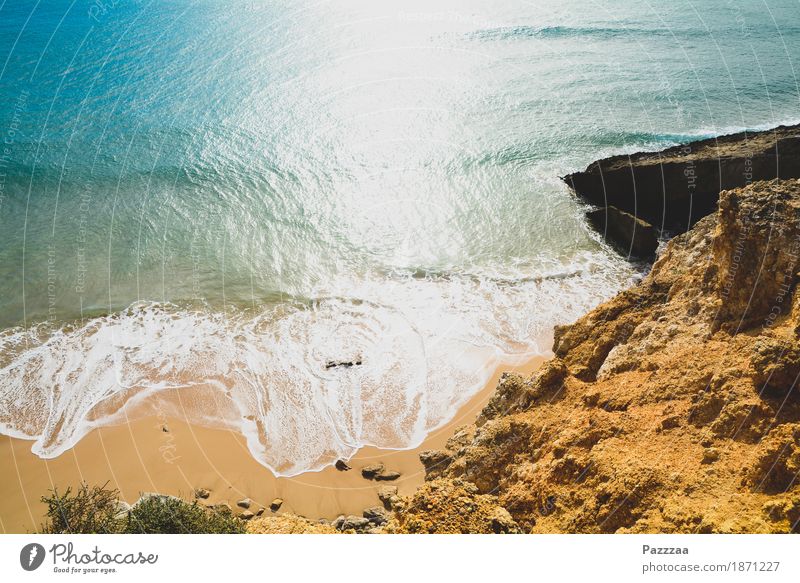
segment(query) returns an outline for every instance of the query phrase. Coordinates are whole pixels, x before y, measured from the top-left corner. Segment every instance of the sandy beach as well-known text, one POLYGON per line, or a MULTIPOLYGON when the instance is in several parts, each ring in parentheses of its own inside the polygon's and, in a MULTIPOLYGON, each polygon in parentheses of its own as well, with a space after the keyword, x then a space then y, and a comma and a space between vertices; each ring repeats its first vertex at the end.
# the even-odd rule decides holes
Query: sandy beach
POLYGON ((108 484, 120 491, 122 499, 133 504, 143 492, 157 492, 192 499, 196 488, 207 488, 211 493, 205 504, 228 502, 234 509, 238 500, 249 497, 254 503, 251 509, 267 508, 276 497, 285 500, 280 510, 314 519, 332 519, 341 514, 360 514, 364 509, 378 505, 377 488, 389 484, 397 486, 401 495, 410 494, 423 482, 424 472, 417 455, 423 450, 441 448, 457 427, 472 422, 490 397, 502 372, 509 371, 529 374, 543 362, 544 358, 535 358, 516 366, 501 365, 484 387, 445 425, 430 434, 418 448, 406 450, 389 450, 372 447, 362 448, 349 462, 351 470, 343 472, 331 467, 319 472, 310 472, 289 478, 275 476, 252 457, 242 436, 234 432, 196 426, 176 417, 149 417, 93 431, 68 452, 54 459, 44 460, 30 453, 31 442, 0 436, 0 467, 6 468, 6 478, 0 482, 0 531, 7 533, 35 532, 42 521, 45 508, 39 499, 54 487, 62 491, 83 481, 91 485, 108 484), (387 469, 400 472, 402 477, 392 482, 369 481, 361 476, 360 467, 381 461, 387 469))

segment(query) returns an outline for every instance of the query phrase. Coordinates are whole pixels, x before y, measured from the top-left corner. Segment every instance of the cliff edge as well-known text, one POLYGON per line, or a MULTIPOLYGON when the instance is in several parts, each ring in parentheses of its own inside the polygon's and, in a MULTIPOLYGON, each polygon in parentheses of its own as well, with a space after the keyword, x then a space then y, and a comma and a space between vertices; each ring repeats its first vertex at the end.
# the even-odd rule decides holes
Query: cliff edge
POLYGON ((427 483, 399 505, 385 530, 389 532, 560 532, 583 533, 644 532, 798 532, 800 528, 800 401, 797 384, 800 367, 800 295, 796 290, 800 267, 800 181, 775 179, 721 192, 713 198, 719 208, 668 243, 648 275, 638 284, 555 333, 554 357, 530 378, 507 373, 475 424, 461 428, 443 450, 423 453, 427 483))
POLYGON ((699 220, 715 211, 720 191, 740 187, 761 180, 800 178, 800 124, 756 132, 745 132, 693 142, 659 151, 615 156, 594 162, 583 171, 567 175, 563 179, 580 198, 597 208, 586 213, 589 221, 605 238, 627 255, 650 258, 655 254, 659 238, 685 232, 699 220))

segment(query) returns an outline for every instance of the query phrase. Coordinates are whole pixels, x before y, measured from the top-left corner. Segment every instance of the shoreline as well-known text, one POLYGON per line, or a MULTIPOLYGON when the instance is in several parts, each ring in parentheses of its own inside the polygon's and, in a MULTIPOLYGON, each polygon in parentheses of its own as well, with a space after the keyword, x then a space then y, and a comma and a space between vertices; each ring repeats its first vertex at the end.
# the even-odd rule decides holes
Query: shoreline
POLYGON ((118 488, 121 499, 133 504, 145 492, 173 495, 192 501, 197 488, 210 490, 210 497, 199 502, 209 505, 227 503, 237 511, 236 502, 244 498, 252 499, 251 512, 263 507, 265 516, 289 513, 315 520, 331 520, 340 515, 360 514, 364 509, 381 505, 376 492, 383 486, 396 486, 400 495, 411 495, 424 481, 425 472, 419 458, 420 451, 441 449, 459 426, 472 423, 493 394, 502 372, 515 372, 528 375, 538 368, 549 356, 535 356, 515 364, 503 363, 497 366, 483 388, 458 410, 451 420, 426 436, 421 444, 412 449, 396 450, 367 446, 360 449, 348 462, 352 469, 343 472, 332 467, 291 477, 278 477, 251 456, 243 436, 233 431, 192 425, 176 417, 144 417, 122 424, 94 429, 68 451, 56 458, 45 460, 31 453, 29 440, 0 436, 0 465, 15 473, 0 483, 0 531, 7 533, 35 532, 43 521, 45 507, 39 499, 55 487, 61 492, 82 482, 118 488), (361 467, 381 461, 388 470, 400 472, 401 476, 395 481, 372 481, 361 477, 361 467), (276 497, 285 501, 276 513, 269 511, 270 504, 276 497))

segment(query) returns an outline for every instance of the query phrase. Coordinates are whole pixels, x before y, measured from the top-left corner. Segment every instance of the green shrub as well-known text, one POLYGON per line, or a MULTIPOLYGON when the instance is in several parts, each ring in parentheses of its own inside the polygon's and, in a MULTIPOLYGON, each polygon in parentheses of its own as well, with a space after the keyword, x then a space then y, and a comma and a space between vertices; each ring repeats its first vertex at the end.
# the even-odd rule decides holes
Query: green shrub
POLYGON ((119 532, 120 522, 117 516, 119 511, 117 490, 107 488, 108 485, 89 487, 84 483, 75 493, 68 487, 63 494, 59 494, 57 489, 52 490, 51 495, 41 497, 42 502, 47 503, 46 521, 42 528, 43 533, 79 534, 84 533, 106 534, 119 532))
POLYGON ((245 531, 244 522, 229 513, 216 512, 194 502, 190 503, 178 498, 154 495, 145 498, 128 510, 118 502, 119 492, 104 485, 90 487, 83 483, 77 491, 67 488, 62 495, 55 488, 49 496, 41 497, 47 506, 46 519, 40 530, 44 533, 75 534, 96 534, 125 533, 142 534, 241 533, 245 531))
POLYGON ((196 502, 188 503, 178 498, 152 496, 135 505, 128 514, 124 532, 131 534, 163 534, 186 533, 236 534, 244 532, 244 522, 229 513, 223 513, 207 509, 196 502))

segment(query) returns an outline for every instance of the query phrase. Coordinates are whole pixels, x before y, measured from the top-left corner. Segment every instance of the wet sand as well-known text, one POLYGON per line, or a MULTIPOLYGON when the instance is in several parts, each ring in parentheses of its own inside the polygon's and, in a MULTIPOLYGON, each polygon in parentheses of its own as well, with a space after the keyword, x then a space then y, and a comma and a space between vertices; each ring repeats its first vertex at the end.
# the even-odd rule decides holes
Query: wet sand
POLYGON ((192 499, 196 488, 207 488, 212 494, 204 503, 228 502, 234 509, 238 500, 249 497, 254 503, 251 510, 264 507, 269 515, 272 499, 281 498, 285 501, 279 512, 288 512, 314 519, 332 519, 341 514, 360 514, 366 508, 381 505, 376 494, 382 485, 396 485, 401 495, 412 493, 424 480, 423 468, 417 457, 422 450, 442 448, 457 427, 473 421, 490 397, 502 372, 511 370, 528 375, 546 359, 538 357, 516 366, 506 364, 499 367, 484 388, 462 407, 451 421, 429 435, 419 447, 408 450, 389 450, 372 447, 364 447, 348 462, 352 469, 343 472, 331 467, 319 472, 310 472, 289 478, 278 478, 252 458, 243 437, 235 432, 191 425, 176 417, 150 417, 92 431, 73 448, 55 459, 42 460, 30 452, 31 442, 0 435, 0 467, 4 471, 0 484, 0 531, 10 533, 34 532, 42 522, 45 509, 39 498, 55 487, 62 491, 69 486, 75 487, 83 481, 91 485, 109 484, 120 491, 122 499, 133 504, 143 492, 157 492, 192 499), (376 461, 384 462, 387 470, 397 470, 403 475, 394 482, 375 482, 362 478, 360 468, 376 461))

